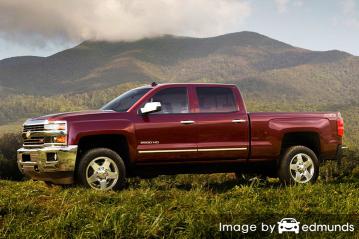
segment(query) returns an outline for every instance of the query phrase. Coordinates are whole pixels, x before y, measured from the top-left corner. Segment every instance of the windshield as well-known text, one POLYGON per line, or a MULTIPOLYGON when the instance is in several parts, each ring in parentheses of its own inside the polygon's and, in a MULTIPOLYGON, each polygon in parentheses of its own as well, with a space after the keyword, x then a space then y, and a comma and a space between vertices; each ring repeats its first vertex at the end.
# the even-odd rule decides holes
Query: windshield
POLYGON ((126 92, 121 95, 108 103, 101 108, 103 110, 113 110, 119 112, 124 112, 126 111, 151 89, 150 87, 140 87, 142 88, 137 88, 126 92))

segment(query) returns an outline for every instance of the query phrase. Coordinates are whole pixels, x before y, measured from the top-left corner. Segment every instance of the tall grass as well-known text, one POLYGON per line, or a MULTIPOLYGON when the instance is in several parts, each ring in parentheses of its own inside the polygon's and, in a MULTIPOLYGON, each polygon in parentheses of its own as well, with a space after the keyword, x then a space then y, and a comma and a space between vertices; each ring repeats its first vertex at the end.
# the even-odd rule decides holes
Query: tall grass
MULTIPOLYGON (((358 178, 325 183, 321 181, 313 185, 301 185, 290 187, 282 187, 276 179, 268 182, 255 181, 245 184, 239 184, 232 174, 214 174, 212 175, 192 175, 162 176, 158 178, 149 180, 131 179, 127 188, 119 192, 101 192, 74 187, 69 189, 58 187, 47 188, 44 183, 31 181, 21 182, 0 181, 0 235, 5 238, 141 238, 208 238, 231 237, 238 238, 246 235, 239 232, 227 233, 219 232, 219 223, 275 223, 282 218, 290 215, 299 219, 304 223, 312 223, 319 220, 329 221, 338 223, 346 220, 351 223, 357 223, 359 211, 359 182, 358 178)), ((301 237, 339 238, 358 237, 358 232, 332 233, 301 233, 301 237)), ((279 235, 266 233, 262 234, 252 234, 251 237, 274 237, 279 235)))

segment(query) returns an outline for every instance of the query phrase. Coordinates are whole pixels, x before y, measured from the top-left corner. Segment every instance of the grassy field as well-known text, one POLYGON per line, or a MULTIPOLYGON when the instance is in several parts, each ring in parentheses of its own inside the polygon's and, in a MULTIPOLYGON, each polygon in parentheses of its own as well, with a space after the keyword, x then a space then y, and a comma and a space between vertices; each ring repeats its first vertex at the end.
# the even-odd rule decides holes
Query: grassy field
MULTIPOLYGON (((47 187, 44 183, 31 181, 21 182, 0 181, 0 237, 7 238, 134 238, 232 238, 251 237, 262 238, 263 236, 278 237, 279 234, 261 233, 219 232, 219 223, 236 224, 252 223, 258 225, 262 222, 276 224, 281 218, 291 216, 306 224, 321 221, 327 223, 353 223, 358 227, 359 203, 359 177, 354 177, 328 182, 322 177, 316 185, 301 185, 290 187, 282 187, 275 178, 268 181, 254 181, 242 184, 236 181, 233 174, 213 174, 211 175, 192 175, 162 176, 151 180, 130 179, 126 189, 118 192, 101 192, 75 187, 64 189, 60 187, 47 187)), ((310 232, 298 234, 302 238, 359 238, 359 233, 357 227, 355 232, 343 232, 339 233, 327 232, 310 232)), ((287 233, 284 238, 294 237, 294 233, 287 233)))

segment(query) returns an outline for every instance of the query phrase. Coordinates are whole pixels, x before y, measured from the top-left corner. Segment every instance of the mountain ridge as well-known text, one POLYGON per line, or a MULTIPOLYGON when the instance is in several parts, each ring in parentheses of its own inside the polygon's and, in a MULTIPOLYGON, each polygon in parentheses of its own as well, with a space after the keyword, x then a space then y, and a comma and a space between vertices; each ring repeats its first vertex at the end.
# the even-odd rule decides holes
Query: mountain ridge
POLYGON ((213 37, 199 38, 167 35, 155 38, 148 38, 130 42, 85 41, 74 47, 57 53, 47 57, 35 57, 31 56, 8 58, 0 61, 0 89, 1 95, 22 94, 44 96, 87 92, 92 90, 103 89, 130 82, 229 82, 234 83, 249 91, 245 94, 254 95, 261 91, 261 98, 275 98, 279 93, 288 96, 290 101, 303 97, 313 99, 312 93, 318 95, 321 101, 331 97, 340 97, 339 93, 329 88, 321 86, 323 82, 346 93, 343 99, 344 103, 359 91, 356 80, 359 75, 359 58, 348 53, 339 50, 321 51, 313 51, 293 46, 288 44, 254 32, 245 31, 213 37), (298 83, 300 81, 302 89, 298 91, 298 83))

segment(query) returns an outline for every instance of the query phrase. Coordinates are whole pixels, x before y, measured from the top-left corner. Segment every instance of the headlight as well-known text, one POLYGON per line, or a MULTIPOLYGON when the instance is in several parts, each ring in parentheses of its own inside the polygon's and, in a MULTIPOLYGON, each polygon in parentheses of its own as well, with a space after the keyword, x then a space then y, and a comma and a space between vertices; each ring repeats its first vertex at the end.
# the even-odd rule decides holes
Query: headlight
POLYGON ((46 143, 55 144, 60 144, 62 145, 67 143, 67 122, 65 121, 48 121, 44 126, 45 131, 50 131, 48 136, 46 137, 48 142, 46 143))
POLYGON ((53 130, 66 131, 67 129, 67 124, 64 120, 64 122, 55 121, 53 122, 49 121, 48 124, 45 124, 44 127, 45 130, 53 130))

